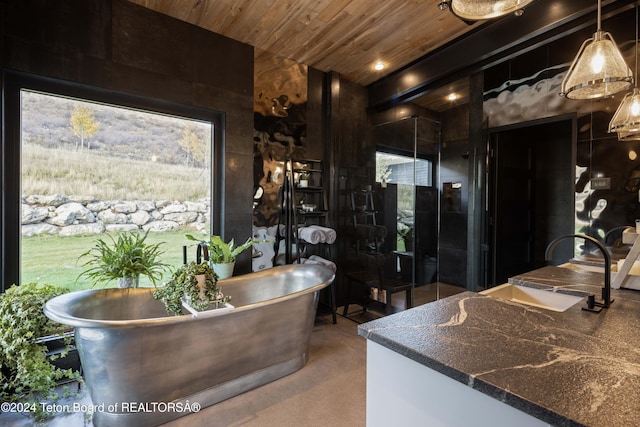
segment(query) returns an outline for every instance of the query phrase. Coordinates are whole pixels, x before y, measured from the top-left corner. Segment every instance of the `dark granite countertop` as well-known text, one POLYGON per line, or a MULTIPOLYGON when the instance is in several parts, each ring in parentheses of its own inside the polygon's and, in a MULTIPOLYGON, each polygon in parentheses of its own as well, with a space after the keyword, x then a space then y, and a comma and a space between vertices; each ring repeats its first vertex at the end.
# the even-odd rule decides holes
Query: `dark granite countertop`
MULTIPOLYGON (((556 426, 640 426, 640 291, 620 289, 611 291, 614 302, 610 308, 596 314, 581 310, 583 303, 578 303, 564 312, 556 312, 501 300, 472 292, 466 292, 360 325, 357 330, 360 335, 501 401, 556 426)), ((511 278, 511 283, 536 287, 551 286, 562 292, 585 291, 595 293, 598 300, 604 274, 556 267, 546 267, 511 278)))

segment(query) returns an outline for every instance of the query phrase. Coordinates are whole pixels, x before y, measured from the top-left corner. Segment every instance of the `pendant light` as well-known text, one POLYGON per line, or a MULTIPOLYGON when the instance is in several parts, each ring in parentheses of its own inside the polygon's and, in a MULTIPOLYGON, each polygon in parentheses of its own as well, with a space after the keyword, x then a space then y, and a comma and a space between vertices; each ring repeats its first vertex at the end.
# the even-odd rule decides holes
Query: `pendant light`
POLYGON ((626 63, 613 38, 609 33, 601 31, 601 0, 598 0, 597 17, 597 29, 592 38, 586 40, 582 45, 562 82, 560 94, 571 99, 591 99, 604 97, 630 88, 633 80, 631 70, 626 63))
POLYGON ((609 132, 617 132, 619 140, 623 141, 640 139, 640 91, 637 86, 638 72, 638 9, 636 6, 636 23, 635 46, 635 86, 632 92, 626 94, 613 117, 609 125, 609 132))
POLYGON ((517 13, 534 0, 503 0, 499 1, 477 0, 450 0, 451 11, 460 18, 473 21, 496 18, 511 13, 517 13))
POLYGON ((618 132, 618 140, 621 141, 625 141, 640 140, 640 132, 618 132))

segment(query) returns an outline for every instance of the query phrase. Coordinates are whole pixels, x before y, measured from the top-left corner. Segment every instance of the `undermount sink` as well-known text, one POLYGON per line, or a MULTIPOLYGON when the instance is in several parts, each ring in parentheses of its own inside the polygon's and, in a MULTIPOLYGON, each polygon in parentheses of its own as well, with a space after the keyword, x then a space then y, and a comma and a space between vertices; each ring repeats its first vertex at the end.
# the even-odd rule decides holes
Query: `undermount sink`
MULTIPOLYGON (((604 266, 595 265, 581 264, 568 262, 563 264, 558 265, 558 267, 570 269, 580 271, 588 271, 600 273, 604 273, 604 266)), ((616 266, 612 264, 612 272, 617 271, 616 266)))
POLYGON ((480 292, 480 294, 486 295, 492 297, 536 307, 559 312, 563 312, 584 299, 584 297, 559 293, 551 291, 506 283, 480 292))
MULTIPOLYGON (((628 274, 621 283, 621 288, 640 290, 640 261, 636 261, 628 274)), ((604 273, 604 267, 595 265, 581 264, 569 262, 558 265, 558 267, 579 271, 587 271, 599 273, 604 273)), ((622 259, 615 263, 611 267, 611 280, 614 281, 624 259, 622 259)))

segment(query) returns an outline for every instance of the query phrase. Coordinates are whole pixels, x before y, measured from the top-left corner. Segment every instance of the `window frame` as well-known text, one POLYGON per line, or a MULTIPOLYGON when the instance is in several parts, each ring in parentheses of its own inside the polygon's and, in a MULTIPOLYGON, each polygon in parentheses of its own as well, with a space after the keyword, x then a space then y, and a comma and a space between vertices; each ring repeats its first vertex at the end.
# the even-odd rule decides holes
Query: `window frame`
POLYGON ((210 214, 210 234, 221 234, 224 214, 224 175, 225 113, 202 108, 108 90, 66 81, 4 70, 2 74, 2 101, 0 105, 1 131, 0 174, 2 185, 2 194, 0 198, 0 263, 1 273, 0 293, 14 284, 20 285, 21 205, 21 90, 28 90, 144 111, 209 122, 213 125, 212 139, 210 187, 211 191, 210 214))

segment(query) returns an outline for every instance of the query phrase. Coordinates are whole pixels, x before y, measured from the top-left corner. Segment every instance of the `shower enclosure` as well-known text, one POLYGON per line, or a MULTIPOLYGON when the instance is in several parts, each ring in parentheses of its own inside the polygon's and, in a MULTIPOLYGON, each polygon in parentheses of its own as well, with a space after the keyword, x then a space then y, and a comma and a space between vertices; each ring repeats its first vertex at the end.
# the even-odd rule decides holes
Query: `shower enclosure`
POLYGON ((438 247, 439 215, 441 200, 439 189, 440 151, 440 122, 424 117, 412 116, 401 119, 376 125, 373 129, 373 139, 376 146, 376 180, 375 189, 379 206, 376 206, 378 222, 386 227, 386 237, 381 250, 390 254, 393 261, 387 263, 385 273, 390 275, 395 274, 417 286, 438 282, 438 247))

